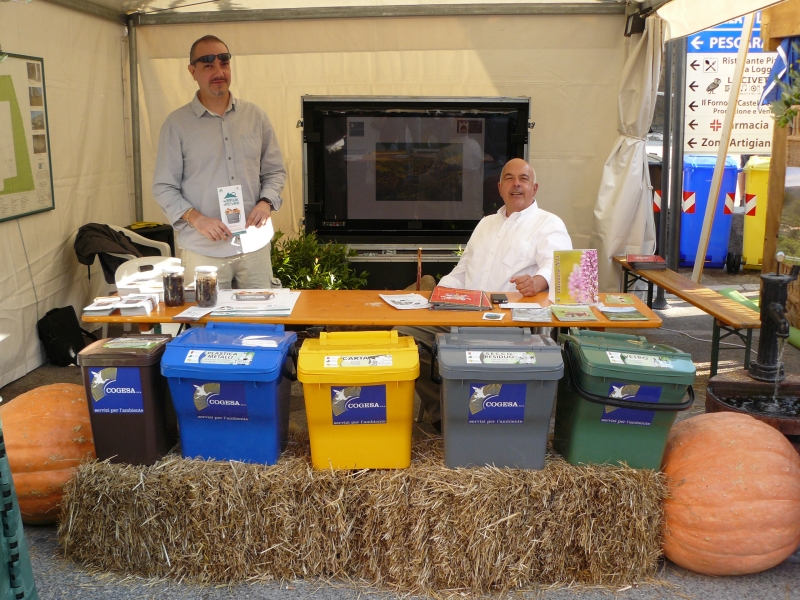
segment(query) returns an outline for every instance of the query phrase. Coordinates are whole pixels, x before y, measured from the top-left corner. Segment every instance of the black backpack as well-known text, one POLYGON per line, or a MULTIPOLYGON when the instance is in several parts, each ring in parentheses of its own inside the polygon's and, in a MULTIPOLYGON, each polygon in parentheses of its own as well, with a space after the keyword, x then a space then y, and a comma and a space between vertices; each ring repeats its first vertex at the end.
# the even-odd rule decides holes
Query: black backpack
POLYGON ((37 331, 45 351, 47 361, 51 364, 59 366, 67 366, 71 364, 77 364, 77 355, 86 345, 84 336, 96 341, 96 336, 80 327, 74 307, 70 305, 65 307, 52 309, 42 318, 37 323, 37 331))

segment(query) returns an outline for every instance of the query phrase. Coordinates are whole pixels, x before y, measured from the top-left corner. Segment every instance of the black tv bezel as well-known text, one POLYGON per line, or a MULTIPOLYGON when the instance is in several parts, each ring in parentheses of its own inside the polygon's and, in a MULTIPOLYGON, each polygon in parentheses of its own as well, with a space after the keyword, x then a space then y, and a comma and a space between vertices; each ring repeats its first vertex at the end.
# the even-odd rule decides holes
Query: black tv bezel
MULTIPOLYGON (((446 240, 455 243, 466 243, 479 220, 440 221, 434 220, 374 220, 354 219, 337 221, 335 226, 324 220, 324 170, 323 117, 332 112, 363 114, 408 110, 418 111, 453 112, 469 117, 492 111, 513 109, 517 111, 517 125, 508 142, 508 158, 526 158, 530 112, 530 97, 465 98, 413 97, 362 97, 302 96, 304 154, 304 223, 306 232, 315 232, 320 239, 349 243, 380 243, 392 241, 396 243, 441 243, 446 240)), ((490 212, 485 204, 483 212, 490 212)))

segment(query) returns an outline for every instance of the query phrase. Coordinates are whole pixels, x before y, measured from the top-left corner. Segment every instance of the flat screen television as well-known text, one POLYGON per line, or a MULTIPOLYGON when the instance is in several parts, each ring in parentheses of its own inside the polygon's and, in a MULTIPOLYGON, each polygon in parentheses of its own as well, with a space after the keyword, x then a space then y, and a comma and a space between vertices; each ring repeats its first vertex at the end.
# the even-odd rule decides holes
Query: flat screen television
POLYGON ((496 211, 503 204, 496 187, 503 165, 511 158, 526 157, 530 99, 524 98, 334 97, 304 96, 302 100, 305 150, 305 229, 316 232, 320 239, 351 243, 409 242, 418 243, 465 242, 483 216, 496 211))

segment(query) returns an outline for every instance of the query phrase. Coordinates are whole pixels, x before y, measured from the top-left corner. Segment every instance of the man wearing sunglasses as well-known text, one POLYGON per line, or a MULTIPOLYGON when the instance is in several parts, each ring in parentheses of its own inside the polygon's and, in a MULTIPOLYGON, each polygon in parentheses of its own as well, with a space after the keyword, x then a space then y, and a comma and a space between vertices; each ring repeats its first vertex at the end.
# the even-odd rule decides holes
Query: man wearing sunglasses
POLYGON ((241 185, 247 226, 259 228, 266 225, 273 211, 279 209, 286 176, 281 153, 274 131, 266 114, 256 105, 234 97, 229 90, 231 82, 231 54, 226 44, 214 36, 208 35, 196 41, 191 48, 188 69, 199 89, 192 101, 169 115, 161 130, 152 193, 176 231, 184 265, 190 278, 197 265, 218 266, 218 283, 221 288, 232 288, 234 280, 237 288, 270 288, 273 284, 269 245, 243 254, 241 243, 221 220, 218 188, 241 185))

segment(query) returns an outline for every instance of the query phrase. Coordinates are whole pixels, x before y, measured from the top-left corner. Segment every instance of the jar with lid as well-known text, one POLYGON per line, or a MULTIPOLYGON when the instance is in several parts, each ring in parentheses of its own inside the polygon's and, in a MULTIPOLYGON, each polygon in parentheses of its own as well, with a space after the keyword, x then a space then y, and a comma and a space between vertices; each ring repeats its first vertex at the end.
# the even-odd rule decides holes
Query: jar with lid
POLYGON ((184 267, 180 266, 165 266, 162 268, 164 292, 164 302, 166 307, 176 307, 184 305, 185 301, 184 294, 184 267))
POLYGON ((196 293, 196 298, 197 306, 210 308, 216 305, 217 301, 218 288, 217 283, 217 267, 209 266, 197 266, 195 269, 196 293))

